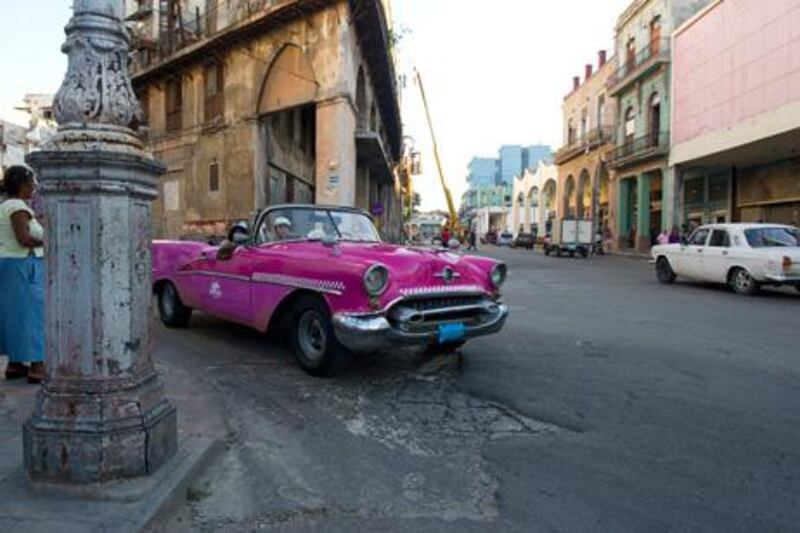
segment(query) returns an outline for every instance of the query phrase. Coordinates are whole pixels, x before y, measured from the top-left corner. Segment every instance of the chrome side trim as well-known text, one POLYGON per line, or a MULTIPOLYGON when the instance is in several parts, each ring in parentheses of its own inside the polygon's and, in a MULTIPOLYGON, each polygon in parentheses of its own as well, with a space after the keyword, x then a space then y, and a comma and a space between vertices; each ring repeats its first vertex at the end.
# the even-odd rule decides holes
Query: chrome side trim
POLYGON ((208 271, 196 270, 198 271, 180 271, 178 275, 185 276, 192 275, 196 275, 208 277, 215 277, 235 280, 240 281, 250 281, 250 278, 246 276, 227 273, 208 271))
POLYGON ((280 274, 258 273, 254 273, 251 280, 255 283, 265 283, 303 289, 313 290, 319 292, 340 296, 345 292, 346 287, 343 282, 328 280, 320 280, 308 278, 304 278, 280 274))

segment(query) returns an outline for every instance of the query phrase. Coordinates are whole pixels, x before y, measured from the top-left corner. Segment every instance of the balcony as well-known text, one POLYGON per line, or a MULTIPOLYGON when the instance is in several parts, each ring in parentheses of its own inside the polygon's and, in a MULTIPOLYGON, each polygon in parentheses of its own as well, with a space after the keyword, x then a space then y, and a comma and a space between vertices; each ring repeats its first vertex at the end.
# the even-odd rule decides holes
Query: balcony
POLYGON ((646 48, 642 50, 633 57, 621 63, 614 73, 609 78, 606 84, 606 88, 611 96, 617 96, 637 80, 646 75, 652 73, 657 67, 670 62, 670 39, 662 39, 650 43, 646 48))
POLYGON ((557 151, 554 158, 556 165, 561 165, 604 144, 613 142, 613 129, 609 126, 603 126, 590 130, 586 136, 575 140, 557 151))
POLYGON ((669 151, 669 132, 663 131, 656 134, 651 134, 630 140, 619 146, 610 154, 608 162, 609 167, 617 169, 656 158, 668 155, 669 151))

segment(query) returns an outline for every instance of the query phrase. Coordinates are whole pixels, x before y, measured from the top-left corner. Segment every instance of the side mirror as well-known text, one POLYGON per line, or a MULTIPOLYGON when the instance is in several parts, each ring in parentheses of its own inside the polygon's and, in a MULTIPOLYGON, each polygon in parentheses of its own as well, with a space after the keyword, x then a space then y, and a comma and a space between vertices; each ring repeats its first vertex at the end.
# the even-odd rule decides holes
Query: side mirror
POLYGON ((329 234, 325 234, 321 241, 322 244, 327 247, 333 247, 337 244, 338 240, 335 236, 329 234))

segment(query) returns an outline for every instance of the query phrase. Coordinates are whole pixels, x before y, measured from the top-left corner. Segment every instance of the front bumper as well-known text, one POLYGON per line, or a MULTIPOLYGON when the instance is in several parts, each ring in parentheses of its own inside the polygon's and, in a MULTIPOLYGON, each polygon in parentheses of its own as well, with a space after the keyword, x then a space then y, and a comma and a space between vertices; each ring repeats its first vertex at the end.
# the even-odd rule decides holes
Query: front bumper
MULTIPOLYGON (((336 314, 333 318, 334 329, 339 342, 354 353, 370 353, 394 347, 407 346, 426 346, 438 344, 438 331, 418 331, 404 330, 400 325, 393 323, 383 314, 366 316, 346 314, 336 314)), ((469 324, 465 326, 463 340, 466 340, 499 332, 502 328, 509 314, 509 307, 503 304, 494 304, 491 309, 472 319, 469 324)))

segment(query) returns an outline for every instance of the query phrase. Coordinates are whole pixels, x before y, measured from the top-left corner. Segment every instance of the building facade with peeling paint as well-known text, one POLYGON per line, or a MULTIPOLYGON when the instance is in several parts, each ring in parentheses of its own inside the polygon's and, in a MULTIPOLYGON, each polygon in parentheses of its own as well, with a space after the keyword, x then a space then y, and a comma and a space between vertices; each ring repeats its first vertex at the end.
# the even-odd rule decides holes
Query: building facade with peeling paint
POLYGON ((213 2, 166 0, 142 0, 126 5, 136 44, 131 65, 133 82, 144 111, 143 124, 149 150, 168 166, 154 208, 154 235, 169 238, 223 235, 233 222, 248 219, 263 206, 288 203, 311 203, 356 206, 372 211, 385 238, 399 239, 402 225, 402 194, 395 167, 403 148, 391 35, 383 3, 378 0, 276 0, 213 2))

